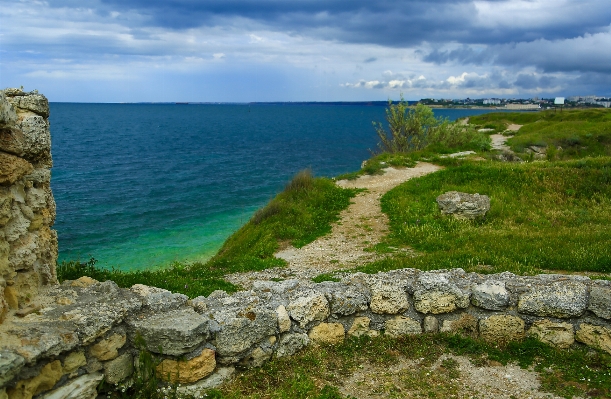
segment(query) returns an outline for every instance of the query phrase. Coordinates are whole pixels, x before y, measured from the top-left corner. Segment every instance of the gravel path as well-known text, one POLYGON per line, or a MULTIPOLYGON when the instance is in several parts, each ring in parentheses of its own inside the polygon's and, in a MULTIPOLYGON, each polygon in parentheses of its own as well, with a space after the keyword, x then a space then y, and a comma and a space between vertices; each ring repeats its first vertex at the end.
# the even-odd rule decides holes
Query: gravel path
POLYGON ((354 198, 351 205, 340 214, 340 220, 332 226, 332 232, 301 248, 287 247, 274 255, 289 262, 287 267, 270 269, 259 272, 237 273, 225 276, 226 281, 249 288, 254 280, 262 280, 294 278, 310 279, 322 273, 326 273, 341 269, 353 268, 379 259, 380 255, 364 250, 380 242, 387 233, 388 223, 387 216, 381 211, 380 199, 387 191, 412 178, 423 176, 441 169, 441 167, 428 163, 420 162, 413 168, 386 168, 384 174, 371 176, 367 175, 352 181, 342 180, 336 183, 343 188, 358 188, 367 189, 354 198))

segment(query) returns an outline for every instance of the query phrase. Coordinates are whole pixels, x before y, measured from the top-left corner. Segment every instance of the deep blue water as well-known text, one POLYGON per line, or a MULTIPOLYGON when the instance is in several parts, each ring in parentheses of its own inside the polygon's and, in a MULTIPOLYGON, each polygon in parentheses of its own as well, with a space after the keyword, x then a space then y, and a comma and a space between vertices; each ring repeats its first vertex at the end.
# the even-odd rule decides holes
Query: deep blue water
MULTIPOLYGON (((358 169, 376 145, 376 135, 371 122, 384 120, 384 107, 305 105, 227 105, 93 104, 51 103, 52 151, 53 155, 52 186, 57 205, 56 229, 59 236, 60 260, 84 260, 93 255, 103 265, 128 270, 151 268, 168 264, 175 260, 189 261, 207 258, 216 252, 227 237, 249 219, 253 212, 270 200, 300 169, 311 168, 317 176, 331 176, 358 169)), ((452 119, 484 112, 480 110, 435 110, 436 114, 452 119)))

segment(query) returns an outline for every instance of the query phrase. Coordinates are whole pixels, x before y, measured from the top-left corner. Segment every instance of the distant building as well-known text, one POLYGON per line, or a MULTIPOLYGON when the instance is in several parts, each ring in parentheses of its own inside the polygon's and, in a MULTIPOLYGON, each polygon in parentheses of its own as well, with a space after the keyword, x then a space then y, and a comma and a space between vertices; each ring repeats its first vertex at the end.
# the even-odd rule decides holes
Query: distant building
POLYGON ((611 101, 599 101, 595 102, 596 105, 600 105, 606 108, 611 108, 611 101))
POLYGON ((540 109, 540 105, 538 104, 507 104, 506 103, 505 108, 509 110, 536 110, 540 109))
POLYGON ((500 105, 502 100, 494 98, 489 98, 491 99, 484 99, 483 102, 484 105, 500 105))

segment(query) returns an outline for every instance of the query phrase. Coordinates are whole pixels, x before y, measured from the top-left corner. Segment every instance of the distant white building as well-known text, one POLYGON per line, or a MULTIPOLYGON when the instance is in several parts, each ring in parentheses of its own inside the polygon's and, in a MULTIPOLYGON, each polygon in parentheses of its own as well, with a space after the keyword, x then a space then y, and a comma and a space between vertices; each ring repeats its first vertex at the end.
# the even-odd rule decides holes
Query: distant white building
POLYGON ((483 102, 484 105, 500 105, 502 100, 494 98, 489 98, 491 99, 484 99, 483 102))
POLYGON ((606 108, 611 108, 611 101, 599 101, 595 102, 596 105, 600 105, 606 108))
POLYGON ((541 108, 539 104, 507 104, 506 103, 505 108, 509 110, 537 110, 541 108))

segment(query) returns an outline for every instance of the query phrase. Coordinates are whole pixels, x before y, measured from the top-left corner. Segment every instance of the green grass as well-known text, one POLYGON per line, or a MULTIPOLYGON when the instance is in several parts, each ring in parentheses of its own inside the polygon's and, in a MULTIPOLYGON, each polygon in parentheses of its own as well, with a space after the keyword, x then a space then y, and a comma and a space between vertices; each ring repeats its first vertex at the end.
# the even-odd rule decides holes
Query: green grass
POLYGON ((611 355, 581 347, 567 350, 558 350, 531 338, 501 347, 479 340, 458 335, 436 334, 425 334, 391 338, 383 335, 376 338, 363 337, 346 339, 341 345, 312 347, 291 358, 275 359, 259 368, 241 372, 234 380, 220 389, 208 391, 208 397, 220 399, 263 398, 342 398, 338 389, 349 376, 367 364, 387 370, 402 359, 419 360, 419 366, 400 371, 395 378, 388 378, 389 373, 379 373, 377 393, 386 397, 430 397, 445 398, 459 390, 455 379, 460 378, 460 372, 454 359, 445 359, 439 368, 431 369, 433 363, 442 355, 447 353, 466 356, 477 366, 485 366, 497 361, 504 365, 513 361, 523 368, 531 367, 541 375, 542 390, 568 398, 574 395, 605 397, 611 396, 611 355), (409 396, 404 392, 412 392, 409 396))
POLYGON ((406 167, 410 168, 416 166, 416 161, 412 155, 407 153, 382 153, 374 156, 365 162, 363 166, 360 170, 340 175, 336 177, 336 180, 353 180, 363 175, 376 175, 383 174, 383 169, 390 166, 397 167, 406 167))
POLYGON ((288 243, 300 247, 331 231, 331 224, 338 219, 339 213, 350 204, 350 200, 358 190, 343 189, 335 185, 333 181, 325 178, 314 178, 308 170, 297 174, 281 193, 276 196, 267 206, 255 213, 251 220, 230 237, 217 254, 207 262, 184 265, 176 262, 168 268, 150 271, 125 272, 118 270, 98 268, 93 258, 88 262, 65 262, 58 265, 58 277, 60 281, 77 278, 86 275, 101 281, 112 280, 122 287, 128 287, 137 283, 154 286, 185 294, 192 298, 201 295, 208 295, 213 291, 219 289, 232 292, 239 288, 222 280, 224 274, 257 270, 284 265, 284 261, 273 256, 281 243, 288 243))
POLYGON ((509 164, 459 161, 460 165, 421 178, 408 181, 387 193, 382 199, 382 209, 390 218, 390 234, 383 246, 409 246, 422 254, 416 257, 396 257, 372 263, 358 270, 369 272, 407 267, 426 269, 454 268, 458 267, 474 271, 486 271, 479 266, 488 264, 490 272, 508 271, 530 274, 546 270, 586 271, 607 273, 611 272, 611 209, 611 158, 599 158, 565 162, 545 163, 509 164), (473 221, 459 221, 450 216, 441 215, 435 200, 438 195, 451 190, 489 195, 491 199, 491 209, 484 219, 473 221))

